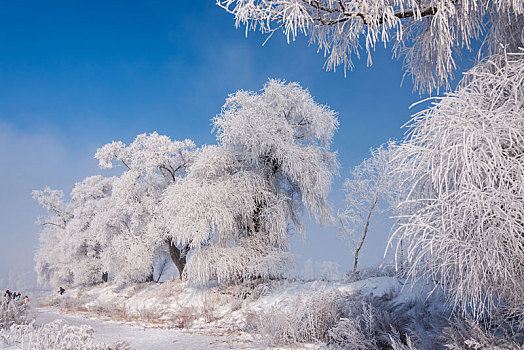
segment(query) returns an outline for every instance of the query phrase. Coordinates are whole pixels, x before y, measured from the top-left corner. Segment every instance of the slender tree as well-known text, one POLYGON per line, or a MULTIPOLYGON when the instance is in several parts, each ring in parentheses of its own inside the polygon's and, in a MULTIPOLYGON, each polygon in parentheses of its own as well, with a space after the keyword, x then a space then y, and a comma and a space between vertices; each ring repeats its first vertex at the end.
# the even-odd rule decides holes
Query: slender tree
POLYGON ((398 145, 394 140, 375 149, 370 150, 371 156, 352 169, 351 176, 344 181, 345 207, 338 214, 343 238, 348 239, 354 248, 354 261, 353 272, 357 271, 359 255, 369 231, 374 217, 378 214, 386 212, 393 214, 402 194, 403 181, 395 176, 394 171, 396 164, 395 152, 398 145))

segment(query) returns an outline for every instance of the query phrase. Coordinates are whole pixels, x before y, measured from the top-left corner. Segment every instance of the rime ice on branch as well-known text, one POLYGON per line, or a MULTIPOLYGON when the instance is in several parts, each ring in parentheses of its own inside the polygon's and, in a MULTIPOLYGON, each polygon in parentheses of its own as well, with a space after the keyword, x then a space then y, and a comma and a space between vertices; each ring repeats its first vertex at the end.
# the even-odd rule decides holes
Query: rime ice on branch
POLYGON ((372 226, 373 217, 380 213, 388 212, 392 215, 405 191, 402 179, 398 178, 394 173, 398 160, 396 153, 399 144, 394 141, 390 141, 370 151, 371 157, 367 159, 352 169, 350 178, 345 179, 343 189, 345 196, 344 209, 339 211, 338 216, 340 223, 342 238, 349 240, 354 252, 354 259, 353 272, 357 272, 359 253, 372 226))
POLYGON ((339 66, 352 69, 352 55, 360 57, 361 45, 364 44, 369 66, 372 62, 371 55, 377 45, 394 42, 394 56, 403 56, 406 73, 412 75, 417 90, 430 92, 444 85, 448 88, 455 66, 455 58, 462 48, 472 50, 472 42, 478 39, 485 42, 479 53, 485 52, 490 55, 504 49, 515 52, 524 42, 524 5, 523 1, 498 0, 352 0, 217 0, 217 4, 235 16, 236 26, 244 25, 247 32, 258 28, 271 36, 275 31, 282 30, 288 41, 301 33, 309 35, 311 43, 318 45, 318 50, 323 52, 327 58, 326 65, 328 69, 334 69, 339 66))
POLYGON ((407 244, 407 258, 411 265, 410 273, 414 278, 423 275, 449 291, 454 304, 470 310, 478 317, 503 310, 520 314, 521 323, 524 297, 524 54, 520 53, 494 56, 467 72, 457 91, 441 99, 430 108, 415 115, 409 125, 410 135, 400 149, 403 161, 400 176, 412 178, 414 184, 409 197, 401 206, 400 226, 394 236, 407 244))

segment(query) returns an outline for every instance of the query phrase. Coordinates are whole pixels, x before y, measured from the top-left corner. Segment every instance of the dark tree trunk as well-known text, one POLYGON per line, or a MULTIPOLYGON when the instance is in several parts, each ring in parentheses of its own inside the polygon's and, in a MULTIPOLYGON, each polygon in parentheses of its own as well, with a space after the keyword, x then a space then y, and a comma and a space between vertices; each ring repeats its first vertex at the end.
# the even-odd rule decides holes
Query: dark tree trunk
POLYGON ((150 274, 147 276, 145 282, 154 282, 154 270, 152 266, 150 274))
POLYGON ((104 283, 108 281, 108 272, 104 272, 103 274, 102 272, 102 280, 104 283))
POLYGON ((183 273, 183 271, 186 265, 186 261, 187 253, 188 253, 190 249, 190 245, 186 244, 185 248, 180 249, 174 244, 171 238, 168 238, 166 242, 168 243, 170 256, 173 262, 177 268, 179 272, 179 278, 182 279, 183 273))
POLYGON ((151 272, 146 278, 146 282, 153 282, 156 280, 153 277, 153 272, 151 272))
POLYGON ((161 266, 159 266, 158 271, 158 275, 156 280, 157 284, 160 280, 162 275, 163 275, 167 262, 167 257, 164 257, 163 261, 162 262, 161 266))
POLYGON ((264 203, 256 203, 256 206, 253 215, 253 227, 254 231, 253 233, 255 234, 260 231, 261 227, 261 216, 264 208, 264 203))

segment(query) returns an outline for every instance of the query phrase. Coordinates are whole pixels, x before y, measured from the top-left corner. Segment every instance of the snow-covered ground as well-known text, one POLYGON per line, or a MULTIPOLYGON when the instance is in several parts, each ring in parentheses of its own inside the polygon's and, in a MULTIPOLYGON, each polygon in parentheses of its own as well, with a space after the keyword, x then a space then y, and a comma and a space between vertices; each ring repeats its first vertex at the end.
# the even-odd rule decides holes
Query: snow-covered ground
POLYGON ((58 341, 79 344, 89 343, 88 349, 108 349, 103 344, 110 345, 111 349, 128 350, 127 344, 133 349, 264 349, 277 346, 281 349, 322 349, 328 343, 330 348, 346 348, 363 341, 372 348, 395 341, 404 342, 400 337, 414 331, 423 349, 433 349, 433 335, 446 325, 444 305, 437 292, 427 299, 428 286, 419 283, 414 290, 403 286, 401 279, 387 276, 372 277, 368 274, 364 279, 356 281, 307 281, 292 279, 267 281, 255 280, 232 286, 209 286, 205 288, 193 288, 177 280, 160 283, 141 283, 122 286, 107 283, 85 288, 67 289, 64 295, 52 293, 39 299, 35 324, 11 329, 3 333, 8 335, 3 345, 26 342, 44 341, 55 334, 61 334, 52 346, 58 341))
POLYGON ((57 319, 65 319, 69 324, 76 325, 90 325, 94 330, 94 341, 109 344, 125 341, 129 343, 132 348, 137 350, 158 349, 192 349, 197 350, 201 349, 205 350, 212 349, 264 349, 263 345, 254 341, 247 336, 232 332, 228 333, 217 332, 213 334, 209 332, 188 332, 176 329, 168 329, 145 327, 137 326, 114 321, 103 321, 99 319, 91 318, 87 318, 82 315, 76 314, 62 314, 52 309, 39 308, 36 320, 36 325, 42 325, 53 321, 57 319))
MULTIPOLYGON (((78 312, 108 320, 114 320, 151 327, 191 329, 196 330, 221 329, 227 331, 241 331, 244 327, 246 319, 250 313, 275 308, 281 310, 288 308, 296 298, 304 299, 324 291, 336 290, 346 297, 358 294, 379 297, 392 291, 398 291, 403 288, 398 279, 391 277, 375 277, 355 282, 299 281, 282 280, 265 283, 226 287, 194 288, 185 286, 178 280, 161 283, 148 283, 132 284, 122 288, 109 283, 85 289, 77 288, 69 290, 63 295, 51 295, 41 301, 44 306, 65 312, 78 312)), ((403 297, 409 297, 414 295, 405 291, 403 297)))
MULTIPOLYGON (((68 289, 64 295, 51 294, 41 300, 36 323, 42 325, 57 319, 64 319, 72 325, 90 325, 94 330, 94 341, 109 344, 126 341, 135 349, 266 349, 274 341, 270 334, 262 335, 260 329, 271 333, 275 315, 293 314, 297 306, 309 307, 308 303, 317 300, 319 296, 335 293, 344 298, 360 295, 380 297, 394 291, 399 292, 402 288, 401 282, 393 277, 374 277, 355 282, 299 281, 287 280, 247 284, 227 287, 194 288, 186 286, 179 281, 168 281, 164 283, 148 283, 134 284, 122 287, 109 283, 88 288, 68 289), (259 332, 251 332, 258 327, 259 332)), ((320 342, 316 341, 309 344, 293 344, 292 349, 326 347, 320 342)), ((415 295, 405 289, 398 297, 405 302, 415 295)))

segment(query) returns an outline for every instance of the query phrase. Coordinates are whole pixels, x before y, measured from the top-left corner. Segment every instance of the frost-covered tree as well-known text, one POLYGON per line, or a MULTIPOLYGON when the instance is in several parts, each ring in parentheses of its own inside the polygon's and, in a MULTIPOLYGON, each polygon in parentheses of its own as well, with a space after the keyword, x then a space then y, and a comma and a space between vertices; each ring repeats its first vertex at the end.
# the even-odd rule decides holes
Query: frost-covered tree
POLYGON ((291 260, 288 250, 287 236, 290 230, 302 231, 301 222, 302 209, 307 209, 319 222, 331 219, 327 194, 338 166, 335 153, 330 150, 332 137, 338 125, 335 115, 328 107, 315 103, 309 93, 297 84, 269 81, 260 94, 240 91, 229 97, 220 114, 213 120, 219 144, 196 151, 192 141, 173 141, 156 133, 139 135, 129 146, 119 142, 109 143, 98 150, 95 156, 103 169, 119 165, 125 167, 122 174, 109 180, 100 176, 88 178, 73 189, 71 202, 63 202, 61 192, 39 192, 35 194, 51 213, 48 222, 56 229, 42 234, 43 243, 37 259, 41 275, 57 274, 50 267, 61 266, 61 279, 70 285, 85 284, 93 280, 91 271, 108 272, 119 282, 142 281, 150 279, 154 262, 168 251, 181 276, 186 274, 193 282, 202 284, 216 278, 223 284, 249 278, 267 278, 279 276, 291 260), (58 253, 59 260, 47 265, 48 252, 58 253), (104 181, 110 181, 110 186, 102 192, 99 188, 104 181), (189 250, 193 251, 187 272, 185 268, 189 250), (70 261, 78 257, 78 267, 70 261), (85 261, 79 258, 87 255, 91 260, 85 261))
POLYGON ((34 259, 38 285, 43 286, 49 285, 54 287, 61 285, 73 285, 73 273, 65 259, 62 259, 63 250, 61 247, 63 241, 62 239, 65 231, 60 228, 53 228, 45 226, 39 234, 39 246, 35 253, 34 259))
POLYGON ((350 178, 345 179, 343 189, 345 197, 343 210, 339 211, 338 216, 340 222, 342 237, 348 239, 354 249, 354 261, 353 272, 357 272, 358 258, 369 230, 373 216, 388 211, 392 214, 398 203, 402 194, 403 181, 394 175, 397 160, 395 154, 398 143, 391 141, 375 149, 370 150, 371 156, 352 169, 350 178))
POLYGON ((429 91, 444 86, 448 87, 455 67, 455 57, 460 54, 461 49, 472 50, 474 41, 481 40, 483 44, 478 51, 479 55, 497 53, 503 48, 512 52, 524 44, 524 5, 523 1, 493 0, 391 0, 387 1, 363 0, 217 0, 217 4, 235 16, 237 26, 245 25, 246 31, 260 29, 262 33, 267 33, 271 36, 275 32, 281 30, 289 41, 301 33, 308 35, 312 44, 318 45, 318 51, 323 51, 327 58, 326 65, 328 69, 334 69, 338 66, 343 66, 345 70, 352 67, 352 55, 360 57, 361 46, 365 46, 368 65, 372 63, 371 54, 378 45, 393 42, 394 56, 404 56, 405 72, 412 75, 416 90, 429 91))
POLYGON ((306 90, 297 84, 270 80, 259 93, 239 91, 229 96, 221 112, 213 121, 219 145, 204 147, 192 166, 186 178, 167 189, 162 207, 166 226, 173 228, 172 239, 181 245, 190 244, 192 255, 184 272, 190 282, 200 284, 216 279, 221 283, 231 283, 244 279, 278 277, 290 263, 287 234, 293 229, 302 230, 300 222, 303 208, 307 210, 319 221, 329 220, 331 216, 327 196, 334 174, 337 170, 336 153, 330 150, 333 135, 338 125, 335 113, 325 106, 317 104, 306 90))
POLYGON ((35 255, 36 268, 39 284, 63 285, 89 285, 100 281, 102 271, 101 252, 103 248, 103 244, 93 232, 93 222, 98 214, 107 210, 110 206, 111 192, 115 178, 104 178, 100 176, 92 176, 79 183, 77 183, 71 193, 71 202, 64 201, 62 191, 51 190, 47 188, 43 191, 33 191, 33 197, 48 210, 49 216, 43 220, 44 229, 40 236, 40 246, 35 255))
POLYGON ((113 204, 107 210, 99 213, 97 217, 95 234, 103 241, 106 247, 102 253, 102 259, 105 270, 118 282, 129 282, 152 281, 153 261, 158 251, 160 243, 147 233, 147 227, 151 217, 150 213, 153 203, 160 194, 156 191, 151 189, 151 184, 139 182, 139 175, 133 171, 126 171, 115 182, 111 200, 113 204))
POLYGON ((175 264, 185 263, 185 257, 176 259, 176 252, 185 251, 186 247, 177 248, 168 237, 168 233, 152 229, 159 226, 153 225, 161 202, 163 192, 179 178, 184 176, 188 165, 192 162, 195 144, 191 141, 171 141, 169 137, 153 133, 139 135, 129 146, 119 142, 112 142, 99 149, 95 155, 102 168, 110 168, 117 164, 124 166, 126 170, 118 177, 105 178, 101 176, 92 176, 77 184, 71 193, 71 201, 64 201, 62 192, 48 189, 34 192, 34 197, 48 210, 49 215, 43 223, 44 229, 40 237, 41 245, 35 256, 36 266, 40 283, 48 283, 54 285, 89 285, 107 279, 109 273, 120 283, 152 280, 154 261, 165 252, 170 252, 175 264))
POLYGON ((402 211, 402 221, 394 236, 408 243, 407 258, 411 265, 410 274, 415 277, 423 276, 437 283, 449 292, 454 303, 471 312, 478 317, 504 309, 520 313, 521 322, 524 308, 524 53, 494 56, 469 71, 465 76, 456 92, 449 94, 438 101, 430 108, 415 115, 410 124, 410 135, 400 149, 403 161, 401 176, 413 178, 413 187, 402 211))
POLYGON ((115 177, 106 178, 98 175, 85 178, 81 183, 77 183, 71 193, 71 199, 75 205, 74 217, 66 227, 66 233, 74 242, 72 246, 79 245, 75 253, 71 258, 73 262, 71 265, 74 271, 75 280, 73 284, 80 285, 88 285, 100 282, 104 271, 101 256, 107 245, 96 233, 96 218, 100 213, 107 212, 112 206, 112 193, 116 179, 115 177))
POLYGON ((51 285, 55 286, 63 283, 72 284, 72 271, 69 270, 69 266, 65 266, 60 263, 63 249, 61 247, 66 226, 73 216, 72 209, 63 199, 63 191, 51 189, 47 187, 43 190, 36 190, 32 192, 33 198, 48 211, 48 217, 38 219, 44 227, 39 236, 39 247, 35 253, 35 270, 37 273, 37 281, 39 285, 51 285))
POLYGON ((195 144, 190 140, 173 141, 169 137, 155 133, 138 135, 134 141, 127 146, 121 142, 112 142, 99 149, 95 156, 99 160, 100 168, 112 168, 115 164, 124 166, 125 170, 115 183, 113 194, 113 207, 108 211, 101 214, 98 222, 99 230, 104 236, 110 247, 105 253, 104 258, 108 270, 113 271, 118 280, 124 281, 148 279, 152 280, 152 267, 154 259, 160 255, 163 249, 168 249, 171 257, 181 274, 185 265, 185 255, 189 249, 187 244, 179 248, 169 237, 169 228, 154 223, 158 214, 163 192, 186 174, 186 170, 193 160, 195 144))

